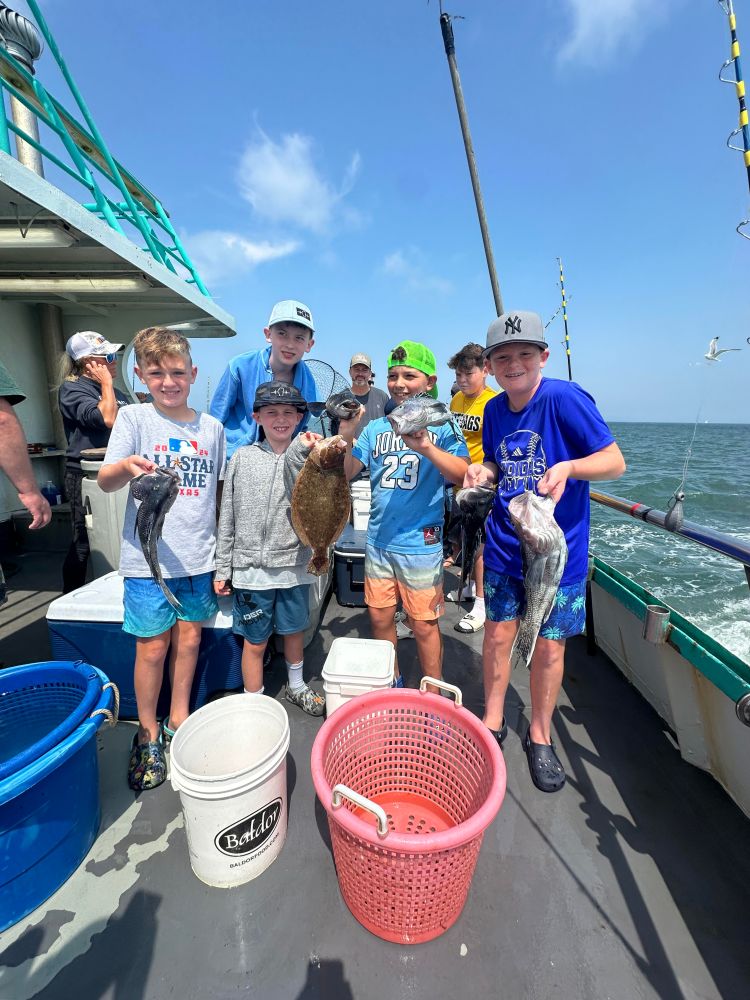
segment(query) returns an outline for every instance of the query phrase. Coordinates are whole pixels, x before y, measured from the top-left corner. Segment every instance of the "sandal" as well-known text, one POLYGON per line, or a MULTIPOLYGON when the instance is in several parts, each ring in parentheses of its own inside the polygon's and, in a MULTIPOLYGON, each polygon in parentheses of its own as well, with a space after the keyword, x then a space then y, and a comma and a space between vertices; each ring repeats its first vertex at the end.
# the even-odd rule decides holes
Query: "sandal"
POLYGON ((172 729, 169 724, 169 717, 163 721, 161 726, 162 740, 161 738, 162 745, 165 751, 169 751, 171 743, 177 729, 172 729))
POLYGON ((450 568, 456 565, 456 557, 452 555, 448 555, 450 556, 445 557, 443 561, 443 568, 446 569, 450 568))
POLYGON ((314 716, 322 716, 325 710, 325 701, 324 697, 316 692, 306 684, 298 690, 292 691, 287 683, 285 694, 285 699, 299 707, 307 714, 314 716))
POLYGON ((485 619, 476 617, 471 613, 467 613, 459 622, 454 625, 454 630, 460 633, 465 634, 475 633, 484 628, 485 619))
POLYGON ((508 735, 508 729, 505 718, 504 716, 499 730, 494 730, 487 727, 491 735, 496 741, 501 749, 503 748, 503 744, 508 735))
POLYGON ((565 783, 566 778, 563 766, 556 754, 554 741, 551 745, 532 743, 530 739, 530 734, 528 730, 524 742, 524 748, 526 752, 532 781, 537 788, 544 792, 552 793, 561 789, 565 783))
POLYGON ((167 774, 166 762, 163 748, 159 742, 137 743, 138 733, 136 733, 133 739, 128 769, 128 786, 135 791, 149 790, 157 787, 165 781, 167 774))

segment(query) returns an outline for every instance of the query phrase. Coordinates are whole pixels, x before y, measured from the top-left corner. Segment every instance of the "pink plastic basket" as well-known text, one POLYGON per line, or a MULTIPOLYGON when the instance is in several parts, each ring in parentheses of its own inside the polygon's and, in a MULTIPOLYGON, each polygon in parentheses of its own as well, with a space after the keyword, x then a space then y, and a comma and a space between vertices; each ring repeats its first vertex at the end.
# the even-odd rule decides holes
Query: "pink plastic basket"
POLYGON ((461 706, 461 690, 448 684, 439 685, 454 694, 456 701, 425 691, 425 678, 419 691, 398 689, 358 696, 340 708, 321 728, 313 744, 311 766, 316 793, 327 812, 338 879, 343 898, 355 918, 374 934, 392 942, 413 944, 436 938, 455 922, 464 906, 484 833, 503 803, 507 777, 501 751, 481 721, 461 706))

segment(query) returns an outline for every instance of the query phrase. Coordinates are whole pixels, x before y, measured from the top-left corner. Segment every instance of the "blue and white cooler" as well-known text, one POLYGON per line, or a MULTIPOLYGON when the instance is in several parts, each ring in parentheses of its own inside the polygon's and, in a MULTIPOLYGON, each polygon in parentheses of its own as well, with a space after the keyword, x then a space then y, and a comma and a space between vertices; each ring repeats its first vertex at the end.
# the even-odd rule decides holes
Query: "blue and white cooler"
MULTIPOLYGON (((99 667, 117 685, 120 692, 120 717, 127 719, 138 718, 133 683, 133 668, 135 656, 135 637, 122 631, 123 611, 123 578, 116 572, 111 572, 51 602, 46 615, 53 657, 62 660, 81 660, 99 667)), ((232 598, 219 598, 220 611, 204 625, 191 698, 191 710, 202 706, 213 692, 242 688, 241 659, 241 642, 232 632, 232 598)), ((169 680, 166 672, 159 699, 158 714, 167 715, 169 708, 169 680)))

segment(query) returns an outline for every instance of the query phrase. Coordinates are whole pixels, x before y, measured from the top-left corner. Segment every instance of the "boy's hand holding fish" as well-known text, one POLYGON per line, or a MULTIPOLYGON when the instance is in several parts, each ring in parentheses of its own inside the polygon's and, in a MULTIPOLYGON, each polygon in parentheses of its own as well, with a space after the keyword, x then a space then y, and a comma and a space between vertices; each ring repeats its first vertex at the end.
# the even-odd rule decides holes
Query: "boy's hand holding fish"
POLYGON ((156 466, 153 462, 138 454, 134 454, 103 468, 99 473, 98 480, 100 487, 106 492, 114 492, 126 485, 134 478, 140 475, 153 472, 156 466))
POLYGON ((464 478, 463 485, 464 488, 471 488, 477 486, 493 486, 497 481, 497 467, 490 464, 472 463, 468 465, 464 478))

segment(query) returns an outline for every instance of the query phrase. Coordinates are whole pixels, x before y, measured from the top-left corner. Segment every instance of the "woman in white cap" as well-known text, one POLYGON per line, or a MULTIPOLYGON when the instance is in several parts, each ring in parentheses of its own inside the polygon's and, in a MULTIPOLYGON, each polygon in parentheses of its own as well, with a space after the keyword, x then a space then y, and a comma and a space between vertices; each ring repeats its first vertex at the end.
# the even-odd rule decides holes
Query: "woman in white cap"
POLYGON ((61 358, 60 383, 58 400, 68 446, 66 451, 65 492, 70 503, 73 537, 63 565, 63 593, 68 593, 85 584, 89 550, 89 544, 82 501, 81 485, 84 474, 81 469, 81 450, 106 447, 119 407, 128 403, 128 399, 113 383, 117 370, 117 355, 123 344, 109 342, 98 333, 87 331, 74 334, 66 343, 66 352, 61 358))

